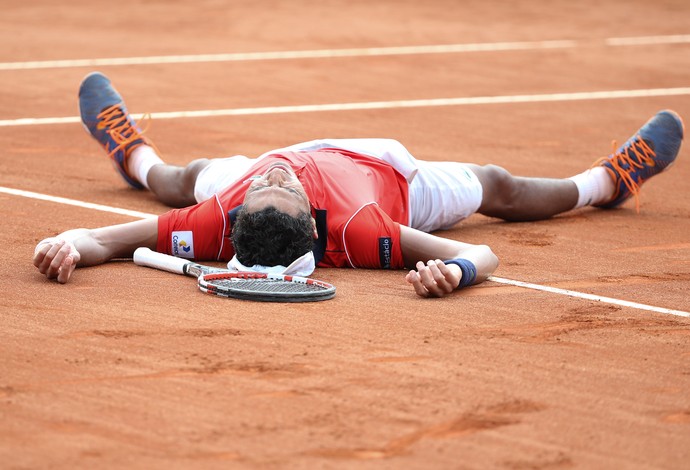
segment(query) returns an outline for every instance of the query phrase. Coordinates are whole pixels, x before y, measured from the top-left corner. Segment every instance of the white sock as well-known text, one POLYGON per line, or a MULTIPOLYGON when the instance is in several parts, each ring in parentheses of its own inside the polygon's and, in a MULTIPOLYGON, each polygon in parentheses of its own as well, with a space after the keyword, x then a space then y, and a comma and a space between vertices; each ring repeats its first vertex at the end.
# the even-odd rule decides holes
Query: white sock
POLYGON ((133 149, 128 158, 128 168, 130 175, 137 179, 138 181, 148 189, 150 189, 147 180, 148 173, 152 167, 158 164, 164 164, 164 162, 158 155, 153 147, 143 144, 133 149))
POLYGON ((579 208, 588 205, 605 203, 613 198, 614 190, 614 183, 611 177, 604 167, 598 166, 579 174, 569 178, 576 184, 579 193, 577 203, 573 209, 579 208))

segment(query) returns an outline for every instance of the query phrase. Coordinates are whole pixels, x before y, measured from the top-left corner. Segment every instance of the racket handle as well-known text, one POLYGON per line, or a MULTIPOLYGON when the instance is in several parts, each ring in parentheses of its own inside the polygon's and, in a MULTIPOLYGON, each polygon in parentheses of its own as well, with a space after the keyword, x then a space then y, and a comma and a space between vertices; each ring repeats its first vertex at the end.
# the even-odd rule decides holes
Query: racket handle
POLYGON ((180 258, 152 251, 148 248, 144 247, 140 247, 135 250, 133 257, 134 263, 141 266, 145 266, 153 268, 178 274, 185 274, 184 267, 191 262, 180 258))

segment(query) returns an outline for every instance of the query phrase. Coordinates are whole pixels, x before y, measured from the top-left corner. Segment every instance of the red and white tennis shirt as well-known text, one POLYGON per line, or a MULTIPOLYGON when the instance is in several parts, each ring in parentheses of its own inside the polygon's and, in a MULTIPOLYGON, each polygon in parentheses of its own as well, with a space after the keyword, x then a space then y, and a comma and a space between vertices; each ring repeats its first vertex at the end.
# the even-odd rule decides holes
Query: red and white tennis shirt
POLYGON ((157 251, 191 259, 227 261, 235 254, 230 238, 234 215, 241 204, 253 176, 263 174, 269 165, 277 161, 288 162, 303 185, 312 207, 312 216, 316 219, 319 238, 315 241, 314 254, 318 267, 403 268, 404 264, 400 242, 400 224, 408 225, 408 184, 405 178, 389 164, 379 159, 341 149, 322 149, 317 151, 305 152, 280 151, 259 159, 243 177, 220 193, 192 207, 173 210, 159 217, 157 251))

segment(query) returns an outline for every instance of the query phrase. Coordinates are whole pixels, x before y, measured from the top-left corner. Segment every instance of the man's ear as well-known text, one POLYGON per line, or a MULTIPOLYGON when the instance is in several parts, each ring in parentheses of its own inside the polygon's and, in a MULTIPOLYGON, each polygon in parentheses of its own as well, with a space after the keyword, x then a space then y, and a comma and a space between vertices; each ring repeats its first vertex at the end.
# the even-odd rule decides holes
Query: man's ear
POLYGON ((316 226, 316 222, 314 218, 312 216, 311 221, 313 229, 313 237, 315 240, 318 239, 318 232, 316 226))

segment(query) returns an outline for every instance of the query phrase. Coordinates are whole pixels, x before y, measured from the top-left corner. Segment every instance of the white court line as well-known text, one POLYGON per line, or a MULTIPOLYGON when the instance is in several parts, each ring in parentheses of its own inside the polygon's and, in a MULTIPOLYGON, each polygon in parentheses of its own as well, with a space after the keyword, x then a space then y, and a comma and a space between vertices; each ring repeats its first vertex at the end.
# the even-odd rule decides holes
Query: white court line
MULTIPOLYGON (((681 87, 677 88, 666 88, 565 93, 518 95, 466 97, 366 102, 305 105, 263 107, 251 108, 238 108, 211 110, 183 111, 150 113, 151 119, 168 119, 271 114, 319 112, 428 107, 526 103, 615 99, 690 95, 690 87, 681 87)), ((0 127, 79 123, 80 117, 51 117, 47 118, 24 118, 0 120, 0 127)), ((140 119, 143 114, 132 114, 133 119, 140 119)))
POLYGON ((62 197, 52 196, 34 192, 4 187, 0 187, 0 193, 53 202, 68 205, 123 215, 144 219, 149 219, 158 217, 157 215, 98 204, 91 203, 62 197))
MULTIPOLYGON (((669 309, 642 304, 618 299, 551 287, 498 277, 490 276, 488 280, 499 283, 517 286, 524 288, 589 300, 660 313, 686 317, 690 317, 690 312, 669 309)), ((155 218, 157 215, 86 202, 67 198, 52 196, 34 192, 14 189, 5 187, 0 187, 0 193, 47 201, 107 212, 130 216, 137 218, 155 218)))
POLYGON ((690 317, 690 312, 670 309, 643 304, 607 297, 552 287, 503 278, 491 276, 487 280, 496 282, 550 293, 564 295, 572 297, 595 301, 638 309, 685 317, 690 317))
POLYGON ((690 35, 684 34, 679 35, 651 36, 635 37, 607 38, 604 43, 609 46, 629 46, 646 45, 669 44, 677 44, 690 43, 690 35))
POLYGON ((551 49, 573 48, 577 46, 577 41, 565 40, 555 40, 551 41, 515 42, 480 43, 385 47, 336 49, 234 53, 132 57, 61 60, 17 62, 10 62, 0 63, 0 70, 8 70, 79 67, 164 64, 183 63, 218 62, 228 62, 274 60, 286 60, 320 58, 384 56, 478 52, 551 49))
POLYGON ((335 49, 234 53, 132 57, 52 60, 0 63, 0 70, 16 70, 83 67, 100 67, 130 65, 172 64, 191 63, 228 62, 272 60, 285 60, 323 58, 385 56, 505 51, 554 49, 566 49, 599 44, 607 46, 631 46, 690 43, 690 35, 679 34, 675 35, 614 38, 593 41, 559 40, 502 42, 488 43, 473 43, 438 45, 402 46, 362 48, 335 49))

